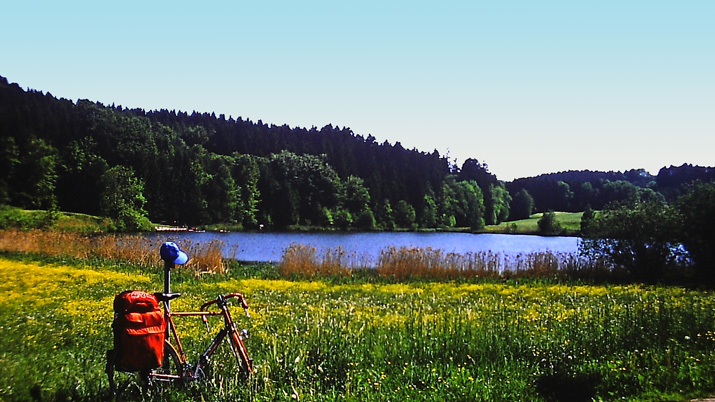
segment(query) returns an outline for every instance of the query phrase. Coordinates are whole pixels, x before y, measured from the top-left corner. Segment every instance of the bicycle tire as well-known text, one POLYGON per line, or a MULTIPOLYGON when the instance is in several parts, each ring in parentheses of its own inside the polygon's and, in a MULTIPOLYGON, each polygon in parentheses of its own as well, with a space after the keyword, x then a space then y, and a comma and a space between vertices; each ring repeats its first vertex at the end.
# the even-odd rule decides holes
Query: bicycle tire
POLYGON ((246 376, 249 376, 253 374, 253 369, 252 360, 249 356, 246 348, 238 333, 234 329, 230 334, 229 340, 231 347, 233 353, 236 358, 237 362, 242 374, 246 376))
POLYGON ((153 383, 175 383, 183 380, 184 376, 184 366, 175 348, 168 341, 164 341, 164 352, 161 366, 151 371, 148 376, 150 381, 153 383))

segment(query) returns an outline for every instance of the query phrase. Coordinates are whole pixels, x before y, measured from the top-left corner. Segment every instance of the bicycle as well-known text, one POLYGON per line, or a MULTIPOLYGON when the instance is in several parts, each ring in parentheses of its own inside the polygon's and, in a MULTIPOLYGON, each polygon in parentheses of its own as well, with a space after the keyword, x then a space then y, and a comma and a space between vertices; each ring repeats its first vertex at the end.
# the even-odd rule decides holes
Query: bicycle
MULTIPOLYGON (((165 277, 164 292, 154 294, 158 301, 163 304, 166 329, 164 344, 164 352, 161 366, 152 370, 138 373, 143 383, 149 386, 156 383, 184 383, 204 378, 204 370, 221 343, 225 340, 229 343, 232 352, 235 357, 242 375, 247 377, 253 374, 253 360, 249 356, 244 341, 249 337, 247 329, 239 331, 230 313, 228 300, 234 298, 238 299, 248 318, 250 318, 247 302, 241 293, 231 293, 224 295, 219 295, 214 299, 203 304, 198 311, 190 312, 171 312, 170 301, 179 297, 181 293, 172 293, 170 283, 170 271, 174 266, 173 262, 166 261, 164 272, 165 277), (224 325, 195 363, 189 362, 183 347, 173 319, 175 317, 199 316, 206 326, 207 332, 210 332, 207 316, 223 316, 224 325), (216 305, 219 311, 206 311, 211 305, 216 305), (173 338, 174 344, 169 341, 173 338)), ((117 349, 108 352, 107 363, 105 370, 108 376, 110 388, 112 395, 117 396, 117 391, 115 376, 116 371, 135 374, 125 369, 118 364, 121 351, 117 349)))
POLYGON ((198 380, 204 377, 203 371, 213 355, 224 340, 228 341, 233 354, 242 373, 247 376, 253 374, 253 361, 249 356, 245 345, 243 341, 248 338, 248 332, 245 328, 239 332, 230 314, 227 301, 231 298, 238 298, 249 319, 248 306, 242 294, 238 293, 233 293, 225 295, 220 295, 215 299, 204 303, 198 312, 171 312, 168 305, 171 300, 181 295, 177 293, 160 293, 154 295, 165 305, 165 319, 167 323, 167 331, 173 340, 176 346, 166 340, 164 346, 164 356, 162 366, 148 373, 150 380, 159 381, 185 381, 198 380), (200 316, 206 327, 208 332, 210 332, 207 316, 220 316, 224 317, 224 326, 213 339, 206 350, 201 354, 195 364, 190 363, 182 346, 179 335, 174 324, 173 316, 200 316), (206 307, 216 304, 220 311, 206 311, 206 307))

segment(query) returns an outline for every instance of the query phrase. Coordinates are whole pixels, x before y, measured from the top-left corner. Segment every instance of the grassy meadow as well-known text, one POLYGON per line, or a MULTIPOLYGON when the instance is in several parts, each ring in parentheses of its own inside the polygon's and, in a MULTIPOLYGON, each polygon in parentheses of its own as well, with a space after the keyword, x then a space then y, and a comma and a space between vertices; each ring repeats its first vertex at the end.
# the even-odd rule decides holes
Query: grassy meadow
MULTIPOLYGON (((543 213, 537 213, 532 215, 527 219, 505 222, 495 225, 490 225, 485 228, 485 232, 490 233, 532 234, 539 234, 538 221, 542 218, 543 213)), ((580 225, 583 212, 561 212, 557 211, 555 214, 555 220, 564 230, 566 235, 572 235, 580 232, 580 225)))
MULTIPOLYGON (((252 333, 247 345, 255 361, 256 375, 244 381, 231 373, 234 362, 224 346, 206 380, 199 384, 142 393, 130 388, 126 400, 173 401, 394 401, 649 400, 681 401, 715 392, 715 293, 666 287, 567 284, 548 279, 506 280, 497 277, 424 280, 375 275, 350 275, 340 271, 307 277, 293 273, 286 280, 275 267, 228 265, 212 274, 197 274, 201 267, 176 270, 172 289, 184 295, 172 304, 175 310, 191 310, 220 293, 243 292, 251 306, 252 319, 245 319, 237 306, 233 318, 252 333)), ((58 254, 51 256, 4 251, 0 258, 0 401, 96 401, 109 399, 103 353, 112 347, 111 325, 113 296, 126 289, 161 290, 163 273, 154 261, 130 263, 93 256, 81 259, 58 254)), ((198 319, 178 318, 179 332, 192 360, 208 343, 209 336, 198 319)))
POLYGON ((51 228, 58 231, 90 234, 110 231, 115 229, 112 219, 78 213, 54 211, 48 210, 27 210, 5 205, 0 205, 0 229, 14 228, 31 229, 51 228))

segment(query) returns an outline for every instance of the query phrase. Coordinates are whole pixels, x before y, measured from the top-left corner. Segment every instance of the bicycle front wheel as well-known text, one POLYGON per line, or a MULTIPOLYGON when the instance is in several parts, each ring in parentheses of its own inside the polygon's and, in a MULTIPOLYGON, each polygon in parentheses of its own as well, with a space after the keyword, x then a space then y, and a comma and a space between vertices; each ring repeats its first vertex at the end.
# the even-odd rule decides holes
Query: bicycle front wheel
POLYGON ((174 347, 168 342, 168 341, 164 341, 164 352, 161 366, 151 371, 148 378, 153 382, 160 383, 174 383, 183 379, 184 373, 184 368, 180 358, 174 347))
POLYGON ((253 360, 249 356, 246 348, 239 334, 235 330, 230 333, 230 343, 232 351, 237 360, 237 362, 241 371, 244 375, 248 376, 253 374, 253 368, 252 364, 253 360))

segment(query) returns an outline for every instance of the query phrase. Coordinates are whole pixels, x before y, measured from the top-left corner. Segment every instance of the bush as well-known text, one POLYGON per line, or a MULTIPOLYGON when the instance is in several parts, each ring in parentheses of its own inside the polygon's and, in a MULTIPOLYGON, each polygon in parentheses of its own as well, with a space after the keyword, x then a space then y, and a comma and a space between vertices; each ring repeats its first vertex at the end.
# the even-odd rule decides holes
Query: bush
POLYGON ((376 227, 376 222, 375 217, 373 213, 369 208, 360 212, 355 220, 354 225, 358 228, 364 230, 372 230, 376 227))
POLYGON ((348 211, 343 209, 338 209, 333 216, 335 225, 340 229, 347 229, 351 226, 353 222, 353 218, 352 214, 348 211))
POLYGON ((687 193, 679 198, 675 205, 681 224, 679 239, 684 245, 694 262, 700 282, 711 286, 715 285, 715 248, 712 243, 715 238, 715 183, 706 184, 696 183, 687 193))
POLYGON ((541 218, 538 222, 539 232, 540 234, 549 236, 553 235, 557 235, 562 234, 563 230, 560 224, 556 220, 554 211, 548 211, 544 212, 541 218))
POLYGON ((404 200, 400 200, 396 205, 394 210, 395 218, 395 222, 398 227, 411 229, 414 225, 416 220, 416 213, 414 207, 404 200))
POLYGON ((602 211, 588 226, 587 237, 580 246, 583 253, 591 257, 605 259, 609 265, 627 271, 635 281, 653 283, 661 281, 665 275, 679 269, 684 261, 674 244, 678 224, 673 208, 661 201, 650 201, 627 205, 623 205, 613 209, 602 211))
POLYGON ((587 205, 580 222, 580 230, 582 235, 586 235, 589 231, 590 227, 594 220, 596 215, 590 205, 587 205))

